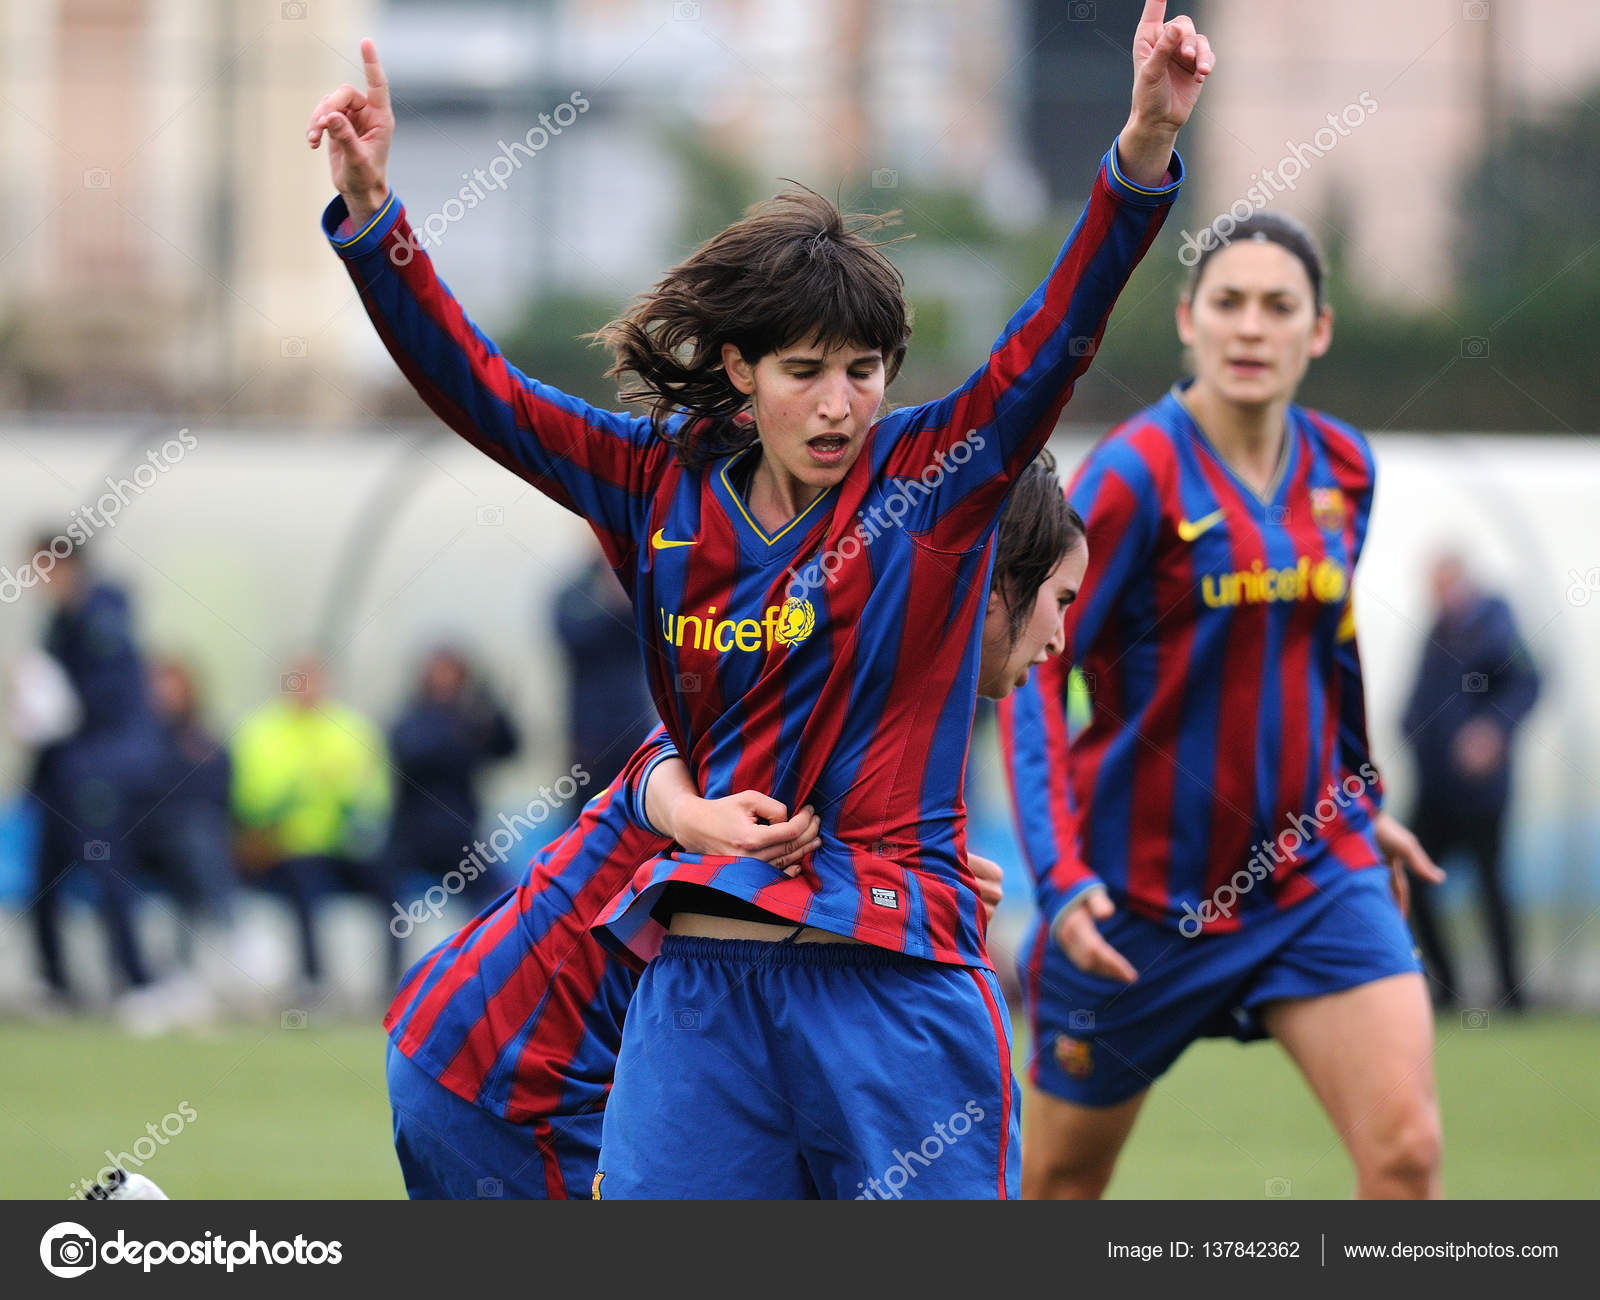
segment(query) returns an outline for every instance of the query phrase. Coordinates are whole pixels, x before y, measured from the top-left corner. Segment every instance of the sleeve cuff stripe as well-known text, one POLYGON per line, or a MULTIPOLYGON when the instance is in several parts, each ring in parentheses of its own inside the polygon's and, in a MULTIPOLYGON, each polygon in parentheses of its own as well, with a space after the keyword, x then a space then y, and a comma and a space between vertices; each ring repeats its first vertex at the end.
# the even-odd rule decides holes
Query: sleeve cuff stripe
POLYGON ((1117 161, 1115 144, 1108 153, 1110 170, 1117 181, 1122 185, 1138 194, 1156 197, 1167 195, 1177 191, 1182 177, 1168 185, 1155 188, 1143 187, 1129 180, 1121 171, 1117 161))
POLYGON ((346 248, 356 243, 381 222, 395 201, 395 193, 391 190, 384 204, 363 229, 344 241, 335 240, 335 246, 341 249, 346 248))
POLYGON ((643 828, 662 838, 668 838, 649 820, 646 810, 645 794, 648 783, 656 768, 667 759, 676 756, 675 750, 662 749, 648 761, 634 782, 630 803, 634 811, 636 822, 643 828))

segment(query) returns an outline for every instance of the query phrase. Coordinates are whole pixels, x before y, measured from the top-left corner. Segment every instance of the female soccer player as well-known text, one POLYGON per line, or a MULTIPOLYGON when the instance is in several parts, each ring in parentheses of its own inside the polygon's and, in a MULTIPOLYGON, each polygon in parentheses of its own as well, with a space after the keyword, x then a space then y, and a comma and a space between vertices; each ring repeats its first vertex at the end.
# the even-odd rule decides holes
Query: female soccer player
MULTIPOLYGON (((688 771, 658 726, 612 787, 589 801, 572 829, 534 857, 526 880, 417 963, 404 979, 385 1020, 395 1147, 412 1198, 589 1197, 598 1163, 602 1122, 628 1003, 637 983, 637 959, 608 956, 588 930, 604 904, 640 865, 670 848, 760 858, 789 873, 817 843, 818 818, 808 807, 789 820, 785 807, 754 791, 711 802, 698 798, 688 771)), ((1067 503, 1047 451, 1023 472, 1002 516, 982 641, 979 694, 1000 699, 1062 645, 1062 620, 1088 565, 1082 522, 1067 503)), ((967 856, 989 916, 1000 900, 1000 866, 971 853, 967 856)))
POLYGON ((1119 290, 1159 226, 1182 176, 1173 145, 1213 64, 1205 37, 1149 0, 1135 38, 1133 110, 1098 172, 1090 201, 1045 282, 1012 319, 986 363, 952 395, 877 417, 908 340, 900 277, 858 223, 812 193, 781 195, 715 237, 602 334, 649 416, 608 415, 522 375, 472 326, 418 247, 385 175, 394 122, 373 45, 363 43, 368 89, 340 88, 312 114, 310 142, 329 132, 335 188, 323 223, 393 357, 434 410, 458 432, 589 521, 631 595, 657 711, 706 796, 761 789, 787 807, 816 806, 822 841, 802 874, 779 879, 758 859, 673 854, 643 866, 609 918, 614 934, 652 961, 633 1002, 606 1121, 604 1172, 611 1195, 852 1196, 907 1138, 960 1115, 962 1138, 917 1177, 925 1196, 1005 1196, 1015 1184, 1009 1028, 982 941, 981 907, 966 857, 962 781, 977 681, 978 642, 996 521, 1015 478, 1042 446, 1091 355, 1119 290), (809 929, 854 945, 776 942, 809 929))
POLYGON ((1068 650, 1002 709, 1002 738, 1043 920, 1020 961, 1035 1050, 1023 1180, 1028 1197, 1101 1195, 1150 1086, 1196 1036, 1233 1032, 1276 1037, 1304 1073, 1352 1155, 1362 1197, 1438 1196, 1440 1139, 1429 1002, 1402 915, 1405 869, 1432 881, 1441 875, 1409 832, 1382 811, 1382 789, 1369 757, 1350 591, 1371 508, 1375 464, 1365 439, 1351 427, 1292 402, 1310 360, 1326 352, 1333 332, 1321 260, 1308 234, 1291 220, 1263 212, 1239 224, 1226 241, 1212 231, 1176 311, 1179 336, 1193 353, 1194 377, 1108 435, 1080 467, 1069 495, 1087 521, 1096 566, 1067 622, 1068 650), (1067 674, 1075 661, 1091 687, 1092 719, 1069 743, 1064 726, 1067 674))

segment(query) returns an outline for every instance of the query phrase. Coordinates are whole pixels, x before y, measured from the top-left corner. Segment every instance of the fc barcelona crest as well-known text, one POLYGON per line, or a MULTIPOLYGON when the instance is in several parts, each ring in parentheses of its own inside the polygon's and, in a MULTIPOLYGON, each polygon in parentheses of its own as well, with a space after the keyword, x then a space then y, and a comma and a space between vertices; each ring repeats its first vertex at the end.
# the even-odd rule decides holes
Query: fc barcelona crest
POLYGON ((1325 532, 1342 532, 1347 522, 1347 513, 1345 499, 1341 490, 1336 487, 1311 489, 1312 514, 1318 527, 1325 532))
POLYGON ((1075 1039, 1063 1034, 1057 1036, 1054 1049, 1056 1059, 1061 1068, 1071 1077, 1081 1079, 1089 1077, 1094 1069, 1090 1042, 1075 1039))

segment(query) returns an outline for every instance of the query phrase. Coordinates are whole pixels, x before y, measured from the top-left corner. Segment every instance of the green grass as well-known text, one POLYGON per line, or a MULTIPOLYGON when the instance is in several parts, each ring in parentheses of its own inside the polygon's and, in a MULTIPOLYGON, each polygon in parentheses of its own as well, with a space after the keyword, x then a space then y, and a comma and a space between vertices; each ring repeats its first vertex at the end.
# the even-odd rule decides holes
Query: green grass
MULTIPOLYGON (((143 1169, 176 1199, 399 1197, 402 1187, 390 1144, 381 1029, 373 1027, 238 1027, 208 1036, 131 1040, 102 1024, 43 1026, 0 1025, 0 1161, 6 1197, 65 1198, 75 1180, 94 1177, 109 1150, 121 1153, 186 1102, 197 1117, 150 1158, 143 1169)), ((1452 1197, 1600 1197, 1594 1153, 1600 1146, 1600 1020, 1544 1016, 1522 1021, 1496 1019, 1486 1031, 1465 1031, 1447 1019, 1439 1030, 1438 1067, 1446 1131, 1446 1190, 1452 1197)), ((1348 1161, 1304 1084, 1279 1048, 1208 1041, 1196 1045, 1156 1088, 1130 1143, 1110 1192, 1129 1198, 1262 1198, 1269 1179, 1287 1179, 1294 1198, 1342 1198, 1353 1186, 1348 1161)))
POLYGON ((290 1029, 253 1025, 208 1034, 136 1041, 102 1024, 44 1027, 0 1025, 0 1167, 7 1171, 3 1196, 64 1199, 77 1179, 93 1179, 110 1152, 142 1155, 131 1145, 187 1102, 196 1117, 140 1168, 174 1198, 403 1198, 404 1190, 390 1140, 390 1118, 384 1076, 384 1034, 379 1026, 290 1029))
MULTIPOLYGON (((1600 1143, 1600 1019, 1547 1015, 1521 1019, 1494 1017, 1488 1029, 1465 1030, 1448 1014, 1439 1023, 1435 1059, 1445 1137, 1444 1186, 1450 1198, 1594 1198, 1600 1195, 1600 1175, 1593 1157, 1600 1143)), ((1330 1124, 1288 1056, 1274 1044, 1202 1040, 1154 1087, 1107 1193, 1114 1198, 1261 1199, 1270 1180, 1286 1180, 1294 1199, 1348 1198, 1354 1187, 1353 1168, 1330 1124)))

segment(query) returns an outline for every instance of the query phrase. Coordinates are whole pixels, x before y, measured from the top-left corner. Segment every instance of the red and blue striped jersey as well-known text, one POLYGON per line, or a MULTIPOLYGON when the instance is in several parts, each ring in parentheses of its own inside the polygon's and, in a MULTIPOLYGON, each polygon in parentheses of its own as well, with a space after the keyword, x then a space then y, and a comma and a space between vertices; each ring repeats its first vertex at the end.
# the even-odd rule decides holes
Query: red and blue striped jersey
POLYGON ((1114 903, 1189 933, 1236 930, 1254 916, 1292 905, 1340 872, 1378 863, 1370 822, 1383 793, 1368 753, 1361 676, 1351 600, 1351 576, 1364 544, 1373 492, 1375 462, 1359 432, 1321 413, 1291 405, 1281 472, 1266 497, 1260 496, 1228 469, 1174 391, 1103 438, 1076 473, 1067 493, 1089 528, 1090 573, 1066 620, 1067 648, 1000 706, 1001 737, 1021 838, 1047 922, 1094 883, 1104 883, 1114 903), (1093 705, 1087 726, 1069 739, 1066 724, 1068 674, 1080 667, 1093 705))
POLYGON ((549 1117, 602 1110, 611 1089, 624 1014, 638 980, 633 959, 607 953, 589 930, 596 917, 641 864, 670 847, 644 820, 641 803, 644 782, 657 762, 672 752, 659 725, 612 785, 589 801, 572 827, 533 857, 527 877, 413 966, 402 981, 383 1023, 397 1049, 454 1094, 513 1122, 539 1124, 549 1117))
POLYGON ((385 344, 426 402, 464 437, 590 522, 631 597, 652 692, 662 719, 706 798, 755 788, 794 808, 811 802, 822 816, 821 844, 800 876, 786 879, 756 859, 666 855, 644 866, 607 916, 615 938, 648 957, 661 934, 647 914, 669 880, 711 886, 779 916, 935 961, 986 965, 983 910, 966 858, 963 789, 994 530, 1013 481, 1043 445, 1094 352, 1119 291, 1160 227, 1180 182, 1143 190, 1120 176, 1112 149, 1099 169, 1090 199, 1046 278, 1008 323, 985 364, 943 400, 893 410, 877 421, 845 478, 771 535, 749 515, 731 476, 750 449, 690 471, 644 418, 600 411, 521 374, 472 324, 414 243, 395 197, 361 232, 346 229, 343 199, 331 203, 323 219, 385 344))

